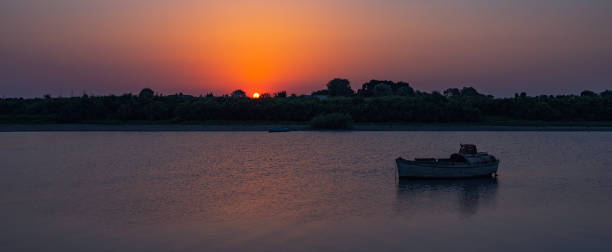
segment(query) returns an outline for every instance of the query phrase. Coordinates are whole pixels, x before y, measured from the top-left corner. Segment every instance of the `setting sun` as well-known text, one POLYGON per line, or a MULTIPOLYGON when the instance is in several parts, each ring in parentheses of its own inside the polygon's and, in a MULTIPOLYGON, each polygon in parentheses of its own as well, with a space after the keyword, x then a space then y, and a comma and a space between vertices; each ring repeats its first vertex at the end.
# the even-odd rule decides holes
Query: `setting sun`
POLYGON ((255 99, 256 99, 260 98, 260 94, 256 92, 257 93, 253 93, 252 97, 255 99))

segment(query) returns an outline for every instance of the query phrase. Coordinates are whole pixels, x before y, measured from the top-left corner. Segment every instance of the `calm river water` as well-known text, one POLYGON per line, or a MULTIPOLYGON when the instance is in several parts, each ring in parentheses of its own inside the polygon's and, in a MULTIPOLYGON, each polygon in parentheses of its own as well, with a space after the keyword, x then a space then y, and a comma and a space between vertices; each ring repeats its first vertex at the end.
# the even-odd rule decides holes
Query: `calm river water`
POLYGON ((441 251, 445 250, 502 251, 540 250, 549 251, 612 251, 612 132, 296 132, 271 134, 260 132, 25 132, 21 133, 0 133, 0 251, 382 251, 441 251), (501 159, 499 177, 495 179, 444 181, 396 180, 394 159, 399 156, 406 158, 433 156, 445 157, 457 151, 460 143, 476 143, 480 151, 492 153, 501 159))

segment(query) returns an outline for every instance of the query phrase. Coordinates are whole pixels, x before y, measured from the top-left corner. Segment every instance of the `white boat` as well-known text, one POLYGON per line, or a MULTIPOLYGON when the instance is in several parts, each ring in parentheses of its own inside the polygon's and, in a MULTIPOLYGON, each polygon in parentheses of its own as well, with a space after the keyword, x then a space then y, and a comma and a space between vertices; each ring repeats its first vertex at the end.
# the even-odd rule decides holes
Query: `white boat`
POLYGON ((493 156, 485 152, 477 152, 476 146, 471 144, 462 144, 459 152, 451 155, 450 159, 420 158, 413 160, 406 160, 400 157, 396 159, 397 169, 399 177, 425 178, 459 178, 482 177, 497 175, 499 160, 493 156))

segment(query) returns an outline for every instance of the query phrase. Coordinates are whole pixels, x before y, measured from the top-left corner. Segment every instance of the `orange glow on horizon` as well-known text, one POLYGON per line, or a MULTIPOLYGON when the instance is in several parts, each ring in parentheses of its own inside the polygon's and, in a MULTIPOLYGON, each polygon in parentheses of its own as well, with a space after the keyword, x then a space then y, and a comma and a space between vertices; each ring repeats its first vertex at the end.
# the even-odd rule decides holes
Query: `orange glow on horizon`
POLYGON ((60 95, 68 90, 84 90, 101 93, 137 92, 146 86, 163 93, 214 94, 228 94, 239 88, 252 98, 256 91, 263 97, 281 91, 299 94, 307 94, 324 88, 328 81, 336 77, 349 79, 354 90, 373 78, 407 82, 422 91, 442 90, 464 83, 473 83, 476 88, 501 94, 512 94, 530 86, 538 90, 568 90, 583 89, 578 83, 592 83, 589 89, 601 89, 612 80, 607 52, 612 51, 612 34, 606 25, 612 21, 607 12, 612 4, 595 4, 590 1, 573 1, 559 5, 559 11, 547 5, 500 1, 484 5, 478 0, 456 2, 451 0, 435 1, 359 1, 337 0, 323 1, 271 0, 218 1, 208 0, 165 0, 129 3, 119 0, 95 1, 62 1, 53 4, 35 0, 36 4, 3 4, 9 22, 0 22, 0 30, 9 32, 0 43, 0 51, 10 52, 10 57, 0 57, 0 65, 11 65, 11 70, 0 75, 0 94, 11 96, 41 95, 45 92, 60 95), (543 83, 531 85, 520 83, 543 83))
MULTIPOLYGON (((262 5, 258 2, 247 2, 239 5, 220 5, 215 8, 215 14, 209 17, 216 25, 207 27, 201 34, 203 43, 201 47, 193 51, 198 51, 202 58, 210 62, 210 67, 200 67, 214 80, 221 80, 229 85, 239 85, 246 91, 262 93, 262 90, 283 90, 289 88, 283 85, 292 85, 297 82, 304 82, 304 79, 313 78, 313 74, 320 66, 317 62, 317 58, 327 54, 320 39, 329 37, 320 26, 322 21, 308 19, 314 7, 304 4, 282 4, 271 7, 262 5)), ((322 74, 321 79, 326 79, 329 74, 322 74)))

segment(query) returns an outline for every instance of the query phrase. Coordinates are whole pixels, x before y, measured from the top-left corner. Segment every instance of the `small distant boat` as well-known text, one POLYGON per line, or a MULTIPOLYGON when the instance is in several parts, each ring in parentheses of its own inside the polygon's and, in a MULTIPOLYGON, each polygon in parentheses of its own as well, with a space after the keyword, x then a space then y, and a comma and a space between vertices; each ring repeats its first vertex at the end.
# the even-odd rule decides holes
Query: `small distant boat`
POLYGON ((269 128, 268 131, 269 133, 284 132, 288 132, 292 130, 289 128, 269 128))
POLYGON ((497 175, 499 161, 496 157, 485 152, 477 152, 476 146, 472 144, 461 144, 459 152, 451 155, 449 159, 423 158, 417 158, 414 160, 406 160, 400 157, 396 159, 397 168, 399 177, 426 178, 459 178, 482 177, 497 175))

